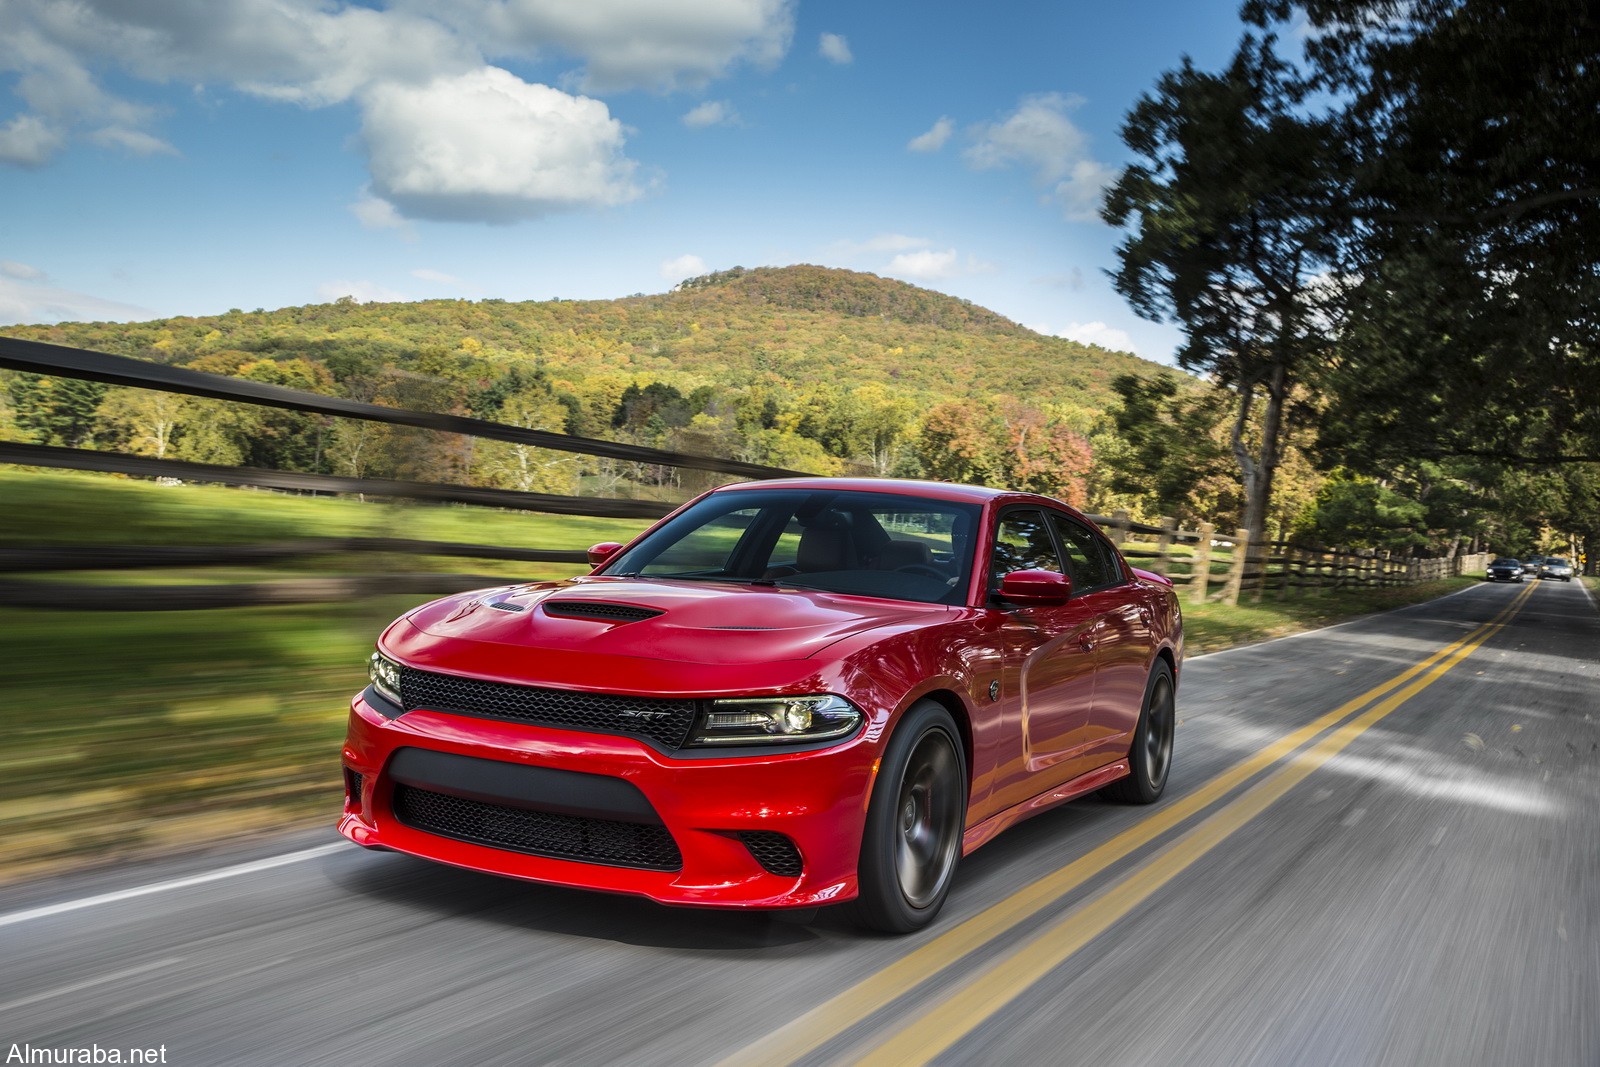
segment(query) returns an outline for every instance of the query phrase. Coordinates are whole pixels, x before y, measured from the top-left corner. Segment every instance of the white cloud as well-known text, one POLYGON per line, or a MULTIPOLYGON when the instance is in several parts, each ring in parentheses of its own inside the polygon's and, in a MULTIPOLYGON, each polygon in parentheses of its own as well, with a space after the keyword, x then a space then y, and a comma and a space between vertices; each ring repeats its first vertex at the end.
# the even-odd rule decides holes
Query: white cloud
POLYGON ((144 308, 105 299, 88 294, 36 283, 33 279, 43 278, 42 272, 18 274, 10 268, 33 269, 21 264, 8 263, 0 266, 0 320, 0 324, 32 324, 68 321, 133 321, 154 318, 154 313, 144 308))
POLYGON ((924 280, 941 280, 955 277, 994 273, 998 268, 994 263, 969 255, 963 257, 954 249, 938 250, 924 248, 919 250, 903 252, 893 257, 885 269, 888 274, 924 280))
POLYGON ((364 136, 376 195, 390 202, 406 217, 453 221, 510 222, 568 209, 616 205, 636 198, 643 191, 633 182, 634 163, 622 156, 623 130, 602 102, 525 82, 503 69, 485 68, 461 76, 441 78, 423 87, 386 83, 363 94, 364 136))
POLYGON ((90 133, 89 140, 103 147, 116 147, 135 155, 146 156, 159 154, 180 155, 177 149, 168 142, 142 131, 119 127, 107 127, 90 133))
POLYGON ((892 259, 888 267, 889 273, 927 280, 934 280, 952 277, 960 273, 959 256, 955 249, 940 251, 924 249, 899 254, 892 259))
POLYGON ((911 140, 907 146, 908 150, 919 152, 937 152, 948 140, 954 131, 954 121, 948 117, 940 117, 929 130, 911 140))
POLYGON ((929 239, 894 233, 882 233, 858 243, 844 242, 839 243, 839 250, 846 254, 897 252, 930 247, 933 242, 929 239))
POLYGON ((147 129, 157 117, 156 110, 105 91, 93 72, 102 69, 154 83, 223 84, 256 96, 319 107, 343 101, 377 81, 427 80, 443 72, 460 72, 483 63, 478 49, 430 18, 312 0, 230 0, 226 3, 175 2, 130 4, 114 0, 10 0, 0 4, 0 71, 17 75, 16 91, 28 108, 1 133, 0 162, 38 166, 56 154, 69 132, 140 154, 172 153, 172 147, 147 129))
POLYGON ((459 279, 446 273, 426 268, 421 268, 410 271, 412 276, 422 280, 459 287, 462 283, 459 279))
POLYGON ((793 36, 794 0, 698 0, 666 4, 658 0, 482 0, 398 0, 406 8, 447 22, 491 56, 534 55, 554 50, 580 58, 585 65, 578 82, 588 92, 644 87, 661 90, 702 86, 742 61, 770 69, 787 53, 793 36))
POLYGON ((838 65, 847 65, 853 61, 853 56, 847 40, 844 36, 826 32, 821 34, 819 42, 819 55, 838 65))
POLYGON ((389 201, 371 195, 370 191, 364 190, 361 199, 348 206, 363 227, 372 230, 395 229, 401 230, 409 238, 414 238, 415 234, 410 224, 389 201))
POLYGON ((670 260, 662 261, 659 269, 661 277, 675 283, 691 277, 707 274, 707 265, 701 257, 691 254, 686 254, 670 260))
MULTIPOLYGON (((771 68, 788 52, 793 35, 796 0, 583 0, 391 0, 381 8, 361 0, 150 0, 0 0, 0 77, 8 78, 24 109, 0 124, 0 165, 44 167, 76 136, 146 155, 174 150, 152 130, 157 110, 109 92, 103 84, 188 83, 200 92, 215 86, 311 108, 356 102, 371 168, 372 195, 354 209, 365 225, 397 229, 400 217, 505 222, 560 210, 622 203, 639 195, 632 162, 623 157, 624 130, 602 103, 519 80, 489 60, 546 61, 566 55, 582 64, 575 82, 593 89, 700 87, 742 63, 771 68)), ((719 122, 738 121, 725 104, 719 122)))
POLYGON ((41 167, 50 162, 65 144, 65 137, 62 132, 32 115, 18 115, 0 129, 0 163, 24 167, 41 167))
POLYGON ((681 120, 685 126, 695 129, 721 125, 732 126, 740 124, 740 119, 735 109, 727 101, 706 101, 683 115, 681 120))
POLYGON ((0 264, 0 275, 20 280, 39 280, 44 278, 44 272, 32 266, 15 261, 3 260, 0 264))
POLYGON ((318 285, 316 291, 318 298, 325 302, 332 302, 347 296, 352 297, 357 303, 386 302, 401 302, 410 299, 407 295, 369 281, 335 280, 318 285))
POLYGON ((1081 97, 1052 93, 1025 97, 1014 112, 995 123, 979 125, 974 131, 975 141, 964 153, 969 163, 977 169, 999 169, 1019 166, 1032 170, 1038 183, 1049 188, 1051 198, 1060 204, 1069 220, 1084 221, 1097 219, 1101 192, 1116 176, 1116 171, 1094 160, 1089 153, 1086 135, 1071 121, 1068 114, 1083 104, 1081 97))
POLYGON ((1134 351, 1132 338, 1126 331, 1111 327, 1103 321, 1096 320, 1086 323, 1071 322, 1066 328, 1060 330, 1036 329, 1037 332, 1063 337, 1080 343, 1117 351, 1130 352, 1134 351))

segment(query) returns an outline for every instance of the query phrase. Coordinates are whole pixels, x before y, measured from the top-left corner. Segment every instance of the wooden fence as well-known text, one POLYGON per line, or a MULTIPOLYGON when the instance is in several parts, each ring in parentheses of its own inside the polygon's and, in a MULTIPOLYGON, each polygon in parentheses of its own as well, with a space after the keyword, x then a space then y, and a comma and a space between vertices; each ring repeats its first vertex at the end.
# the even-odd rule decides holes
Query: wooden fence
MULTIPOLYGON (((1311 550, 1278 540, 1251 546, 1244 530, 1222 535, 1210 524, 1183 531, 1167 518, 1155 525, 1136 523, 1123 513, 1093 517, 1134 564, 1172 579, 1191 603, 1302 594, 1317 590, 1406 584, 1483 569, 1489 557, 1481 555, 1431 559, 1395 558, 1386 553, 1311 550)), ((64 346, 0 337, 0 368, 46 374, 508 441, 586 455, 750 477, 784 476, 799 473, 718 457, 681 453, 539 431, 445 414, 391 408, 64 346)), ((487 488, 226 467, 71 448, 0 442, 0 463, 107 472, 305 492, 349 493, 613 518, 655 518, 674 506, 660 501, 564 496, 487 488)), ((236 585, 136 586, 66 585, 25 580, 0 581, 0 603, 39 607, 147 610, 337 599, 372 592, 446 592, 502 580, 453 573, 298 578, 236 585)), ((310 541, 298 545, 93 548, 0 549, 0 572, 106 570, 145 567, 236 565, 303 556, 385 553, 578 564, 585 558, 580 548, 517 550, 478 545, 444 545, 381 539, 348 539, 342 542, 310 541)))
POLYGON ((1089 516, 1116 542, 1133 565, 1165 576, 1172 581, 1186 601, 1196 605, 1216 600, 1233 606, 1243 597, 1258 601, 1268 593, 1281 597, 1352 588, 1401 586, 1483 571, 1493 556, 1484 553, 1424 558, 1398 556, 1386 551, 1366 550, 1316 549, 1277 539, 1252 545, 1245 529, 1221 534, 1213 524, 1203 523, 1195 530, 1180 530, 1172 519, 1164 518, 1156 525, 1133 522, 1125 511, 1109 516, 1089 516))

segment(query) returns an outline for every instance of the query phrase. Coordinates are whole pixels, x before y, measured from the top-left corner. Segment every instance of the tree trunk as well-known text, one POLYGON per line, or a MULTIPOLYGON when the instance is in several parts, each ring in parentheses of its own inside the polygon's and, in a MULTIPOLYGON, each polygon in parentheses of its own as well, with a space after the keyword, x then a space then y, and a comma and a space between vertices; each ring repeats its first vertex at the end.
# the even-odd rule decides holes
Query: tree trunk
POLYGON ((1281 439, 1283 428, 1283 415, 1288 393, 1288 376, 1285 364, 1277 363, 1269 371, 1266 392, 1266 403, 1259 456, 1252 456, 1244 440, 1244 433, 1253 399, 1253 383, 1241 398, 1239 412, 1233 431, 1233 451, 1240 466, 1245 498, 1245 506, 1242 527, 1250 533, 1252 545, 1265 542, 1265 529, 1275 473, 1281 458, 1281 439))

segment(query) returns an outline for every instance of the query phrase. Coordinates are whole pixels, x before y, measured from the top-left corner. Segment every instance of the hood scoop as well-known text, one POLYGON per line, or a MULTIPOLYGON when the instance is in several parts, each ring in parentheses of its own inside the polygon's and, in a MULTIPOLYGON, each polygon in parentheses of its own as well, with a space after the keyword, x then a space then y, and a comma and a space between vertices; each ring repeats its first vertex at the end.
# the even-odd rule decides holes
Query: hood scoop
POLYGON ((545 614, 557 617, 601 619, 615 621, 636 621, 656 617, 663 614, 661 610, 635 605, 583 600, 545 600, 541 606, 545 614))

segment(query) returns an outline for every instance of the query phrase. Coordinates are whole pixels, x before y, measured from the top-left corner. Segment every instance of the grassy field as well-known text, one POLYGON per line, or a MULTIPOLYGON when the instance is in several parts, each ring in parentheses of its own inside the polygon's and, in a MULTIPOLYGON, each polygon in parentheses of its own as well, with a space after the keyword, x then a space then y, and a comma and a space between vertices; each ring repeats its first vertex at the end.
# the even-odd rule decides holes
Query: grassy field
MULTIPOLYGON (((338 604, 184 612, 124 613, 44 612, 0 608, 0 639, 7 654, 6 743, 0 749, 0 881, 21 879, 51 869, 204 844, 223 836, 332 822, 341 796, 338 755, 350 695, 365 684, 364 660, 382 626, 421 598, 384 597, 338 604)), ((152 485, 107 477, 0 473, 0 545, 241 543, 311 536, 380 535, 577 549, 600 540, 626 540, 638 522, 526 515, 450 507, 405 507, 214 488, 152 485)), ((1400 589, 1321 595, 1229 608, 1214 604, 1185 608, 1190 654, 1285 634, 1439 595, 1471 582, 1470 578, 1400 589)), ((445 565, 482 574, 484 561, 388 560, 417 570, 445 565)), ((520 577, 556 577, 575 568, 510 564, 520 577)), ((209 572, 196 571, 186 580, 207 580, 209 572)))

